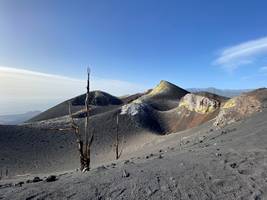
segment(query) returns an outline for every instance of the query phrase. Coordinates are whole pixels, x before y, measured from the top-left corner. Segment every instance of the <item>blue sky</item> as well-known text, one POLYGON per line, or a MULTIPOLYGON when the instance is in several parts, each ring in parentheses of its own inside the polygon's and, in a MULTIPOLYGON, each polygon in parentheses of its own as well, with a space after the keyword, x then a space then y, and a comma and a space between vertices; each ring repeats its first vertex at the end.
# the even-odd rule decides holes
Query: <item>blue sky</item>
MULTIPOLYGON (((68 1, 50 0, 0 0, 0 67, 0 76, 11 79, 15 68, 19 74, 28 75, 25 71, 62 76, 69 79, 81 80, 85 78, 85 67, 90 65, 96 81, 95 88, 106 90, 117 95, 146 89, 152 87, 162 79, 167 80, 185 88, 195 87, 240 88, 254 88, 267 86, 267 1, 246 1, 236 0, 212 1, 204 0, 200 1, 194 0, 105 0, 85 1, 73 0, 68 1), (127 85, 122 88, 123 84, 127 85)), ((63 94, 62 98, 81 93, 83 88, 79 85, 75 92, 63 94)), ((57 84, 47 87, 55 89, 57 84)), ((6 85, 2 80, 1 86, 6 85)))

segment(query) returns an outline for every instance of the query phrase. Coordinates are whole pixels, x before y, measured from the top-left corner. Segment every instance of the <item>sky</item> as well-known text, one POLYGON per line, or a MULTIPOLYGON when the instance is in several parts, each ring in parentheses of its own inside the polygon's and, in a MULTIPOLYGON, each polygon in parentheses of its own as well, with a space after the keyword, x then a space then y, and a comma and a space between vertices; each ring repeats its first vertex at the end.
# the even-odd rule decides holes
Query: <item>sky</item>
POLYGON ((92 73, 92 89, 98 89, 106 91, 114 95, 123 95, 143 91, 153 87, 161 80, 167 80, 183 88, 197 88, 214 87, 224 89, 239 89, 265 87, 267 83, 267 1, 263 0, 246 1, 236 0, 225 0, 221 1, 207 0, 198 1, 194 0, 80 0, 0 0, 0 114, 22 113, 31 110, 44 110, 62 101, 85 92, 86 67, 90 66, 92 73))

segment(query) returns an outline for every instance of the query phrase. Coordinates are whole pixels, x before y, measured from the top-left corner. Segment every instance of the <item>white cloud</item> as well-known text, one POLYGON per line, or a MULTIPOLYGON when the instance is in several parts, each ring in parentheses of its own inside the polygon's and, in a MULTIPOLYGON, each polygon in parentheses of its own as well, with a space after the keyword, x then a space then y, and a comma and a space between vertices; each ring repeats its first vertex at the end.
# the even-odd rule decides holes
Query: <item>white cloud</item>
MULTIPOLYGON (((0 114, 7 114, 20 113, 32 110, 44 110, 60 102, 78 95, 85 92, 86 81, 81 79, 76 79, 68 77, 57 75, 44 73, 22 69, 0 66, 0 114)), ((119 80, 102 79, 100 78, 92 77, 92 90, 102 90, 115 95, 120 95, 129 94, 145 90, 145 88, 137 84, 119 80)))
POLYGON ((267 37, 262 37, 264 38, 260 38, 241 43, 237 45, 226 48, 222 50, 219 56, 213 63, 213 64, 221 66, 225 69, 231 71, 235 70, 237 68, 242 65, 250 64, 256 61, 259 56, 267 54, 267 37))
POLYGON ((260 72, 267 73, 267 66, 264 66, 260 68, 259 71, 260 72))

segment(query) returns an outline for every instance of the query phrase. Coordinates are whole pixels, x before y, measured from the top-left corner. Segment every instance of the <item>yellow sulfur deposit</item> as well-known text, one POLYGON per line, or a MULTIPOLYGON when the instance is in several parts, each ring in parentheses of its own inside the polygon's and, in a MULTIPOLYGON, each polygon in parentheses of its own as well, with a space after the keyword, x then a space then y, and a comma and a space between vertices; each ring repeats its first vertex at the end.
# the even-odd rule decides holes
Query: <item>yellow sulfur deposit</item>
POLYGON ((233 99, 228 100, 224 105, 223 108, 226 109, 234 107, 236 104, 235 100, 233 99))
POLYGON ((158 94, 167 89, 168 89, 169 86, 168 85, 165 81, 161 81, 160 84, 155 87, 149 94, 150 95, 154 95, 158 94))
POLYGON ((205 114, 213 112, 217 109, 218 105, 219 104, 215 101, 213 101, 204 97, 199 96, 190 94, 188 94, 180 101, 179 106, 179 107, 183 107, 191 111, 193 111, 201 114, 205 114))

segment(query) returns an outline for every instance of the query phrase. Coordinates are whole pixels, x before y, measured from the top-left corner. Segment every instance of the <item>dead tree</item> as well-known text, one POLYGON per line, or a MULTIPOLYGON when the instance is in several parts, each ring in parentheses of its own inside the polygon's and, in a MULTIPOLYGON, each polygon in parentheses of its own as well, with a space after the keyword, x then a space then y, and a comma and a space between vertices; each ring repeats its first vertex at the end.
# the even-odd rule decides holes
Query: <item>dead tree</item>
POLYGON ((75 122, 72 115, 71 108, 71 104, 69 101, 69 115, 71 119, 71 127, 74 131, 76 136, 76 140, 78 147, 78 149, 80 157, 80 170, 83 171, 84 167, 84 160, 85 158, 83 152, 83 142, 81 136, 79 125, 75 123, 75 122))
POLYGON ((91 146, 94 138, 94 134, 92 131, 91 134, 88 127, 89 125, 89 109, 90 111, 89 102, 90 84, 90 68, 87 68, 87 89, 85 103, 86 114, 85 129, 84 133, 85 135, 85 149, 84 153, 86 158, 85 160, 85 164, 84 171, 88 171, 90 170, 91 154, 91 146))
MULTIPOLYGON (((116 132, 115 147, 115 153, 116 157, 115 157, 117 161, 120 157, 121 157, 123 148, 121 146, 121 150, 119 153, 119 142, 120 144, 119 137, 119 113, 117 113, 116 122, 116 132)), ((123 143, 123 138, 122 141, 121 143, 123 143)))
POLYGON ((89 113, 90 109, 89 102, 90 82, 90 70, 88 67, 87 72, 87 89, 85 103, 85 111, 86 115, 85 124, 84 137, 82 137, 79 125, 75 123, 75 122, 72 115, 70 101, 69 104, 69 115, 71 119, 71 127, 75 132, 76 137, 77 139, 78 149, 80 156, 80 170, 84 172, 85 171, 89 171, 90 169, 91 155, 91 148, 94 137, 94 133, 89 131, 89 113))

